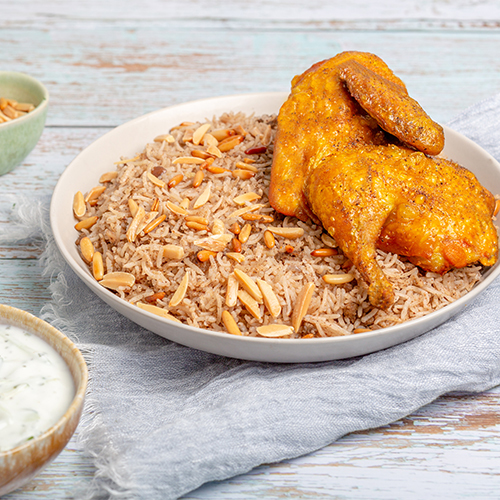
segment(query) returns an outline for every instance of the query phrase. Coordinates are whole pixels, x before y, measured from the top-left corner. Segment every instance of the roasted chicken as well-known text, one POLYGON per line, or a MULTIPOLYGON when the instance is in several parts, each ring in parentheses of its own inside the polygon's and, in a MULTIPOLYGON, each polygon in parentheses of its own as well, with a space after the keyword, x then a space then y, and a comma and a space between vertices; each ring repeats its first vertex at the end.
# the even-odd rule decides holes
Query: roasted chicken
POLYGON ((367 53, 347 52, 317 64, 293 80, 291 94, 280 110, 269 194, 271 205, 279 212, 306 220, 310 218, 321 223, 334 238, 347 258, 351 260, 369 286, 369 300, 375 307, 388 308, 395 300, 393 287, 376 261, 376 248, 402 255, 425 270, 441 273, 477 262, 489 267, 496 262, 498 253, 498 238, 492 219, 495 202, 491 193, 482 186, 471 172, 451 161, 435 157, 444 147, 444 132, 408 94, 405 86, 379 57, 367 53))

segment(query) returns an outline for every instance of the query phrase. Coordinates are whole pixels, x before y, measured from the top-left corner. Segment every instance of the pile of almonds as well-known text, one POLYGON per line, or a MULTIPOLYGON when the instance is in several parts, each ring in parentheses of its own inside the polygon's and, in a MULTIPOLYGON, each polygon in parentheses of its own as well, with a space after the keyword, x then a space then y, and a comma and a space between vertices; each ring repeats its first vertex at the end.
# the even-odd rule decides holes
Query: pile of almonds
POLYGON ((6 98, 4 97, 0 97, 0 123, 4 123, 15 119, 21 117, 34 110, 35 106, 30 103, 20 103, 15 100, 6 98))

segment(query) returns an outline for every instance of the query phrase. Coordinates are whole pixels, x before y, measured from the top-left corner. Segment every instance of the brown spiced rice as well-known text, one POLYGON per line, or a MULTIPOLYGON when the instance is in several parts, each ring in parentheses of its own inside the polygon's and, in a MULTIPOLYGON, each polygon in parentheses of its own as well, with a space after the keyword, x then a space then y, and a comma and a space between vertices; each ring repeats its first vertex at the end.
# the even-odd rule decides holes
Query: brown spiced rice
POLYGON ((435 311, 464 295, 481 279, 481 266, 472 266, 444 274, 424 273, 412 264, 391 254, 378 251, 378 261, 395 287, 397 301, 388 311, 372 308, 367 299, 367 288, 356 270, 336 248, 335 242, 317 225, 277 214, 270 206, 267 196, 270 177, 276 116, 246 116, 241 113, 225 113, 219 117, 197 123, 183 123, 155 138, 132 158, 121 158, 101 177, 99 187, 83 195, 76 195, 74 207, 80 235, 76 243, 83 244, 83 255, 91 272, 97 271, 97 278, 124 300, 157 314, 190 325, 239 335, 298 338, 339 336, 388 327, 435 311))

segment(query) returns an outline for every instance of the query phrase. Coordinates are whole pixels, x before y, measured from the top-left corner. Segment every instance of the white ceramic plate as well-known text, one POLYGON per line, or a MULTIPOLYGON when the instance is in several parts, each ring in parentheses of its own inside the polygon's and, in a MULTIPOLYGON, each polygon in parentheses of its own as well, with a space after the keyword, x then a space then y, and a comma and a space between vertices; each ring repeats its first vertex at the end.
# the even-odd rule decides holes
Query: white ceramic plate
MULTIPOLYGON (((311 362, 346 358, 365 354, 389 347, 411 339, 441 324, 459 312, 489 285, 500 272, 500 263, 487 271, 483 281, 464 297, 445 307, 424 317, 381 330, 344 337, 304 339, 276 339, 235 336, 223 333, 196 328, 172 322, 147 312, 119 298, 96 282, 80 257, 75 242, 78 237, 72 212, 73 195, 79 190, 85 192, 94 186, 102 173, 109 171, 110 166, 121 157, 130 157, 142 150, 148 141, 183 121, 196 121, 218 115, 225 111, 242 111, 246 113, 266 114, 277 113, 288 94, 282 93, 264 93, 231 96, 195 101, 152 112, 122 125, 104 135, 78 155, 64 171, 53 193, 50 212, 51 225, 56 242, 65 260, 89 288, 113 308, 136 323, 161 336, 181 344, 213 353, 242 359, 271 362, 311 362)), ((482 183, 494 193, 500 193, 500 166, 496 160, 473 142, 452 130, 445 128, 446 140, 445 155, 473 171, 482 183)))

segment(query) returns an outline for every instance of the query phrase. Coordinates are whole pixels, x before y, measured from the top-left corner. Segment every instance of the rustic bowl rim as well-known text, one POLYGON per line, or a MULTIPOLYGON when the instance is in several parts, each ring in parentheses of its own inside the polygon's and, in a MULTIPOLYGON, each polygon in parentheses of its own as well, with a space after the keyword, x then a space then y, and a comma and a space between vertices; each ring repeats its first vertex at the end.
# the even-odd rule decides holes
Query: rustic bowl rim
POLYGON ((0 72, 0 82, 4 76, 12 76, 16 78, 21 82, 27 80, 36 85, 42 92, 42 101, 37 105, 33 111, 11 121, 0 123, 0 131, 15 125, 19 126, 39 115, 45 112, 49 104, 50 96, 48 89, 40 80, 26 73, 15 71, 4 70, 0 72))
MULTIPOLYGON (((8 305, 0 304, 0 324, 10 324, 13 326, 21 327, 38 336, 40 330, 45 330, 57 343, 61 342, 66 345, 77 362, 80 380, 75 381, 75 394, 69 407, 59 420, 45 431, 31 440, 20 445, 5 451, 0 451, 0 459, 6 459, 11 455, 18 453, 24 449, 35 447, 56 431, 68 423, 69 419, 82 408, 87 389, 89 376, 87 365, 82 353, 74 343, 65 335, 47 322, 28 312, 8 305)), ((56 345, 51 345, 61 357, 56 345)), ((67 360, 63 357, 65 364, 68 366, 67 360)), ((40 337, 46 342, 46 338, 40 337)))

